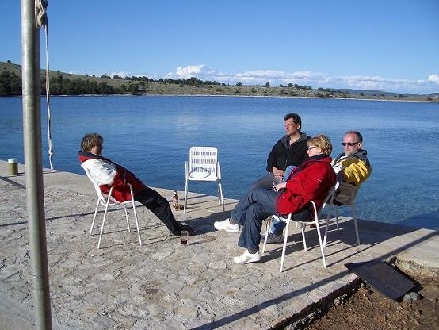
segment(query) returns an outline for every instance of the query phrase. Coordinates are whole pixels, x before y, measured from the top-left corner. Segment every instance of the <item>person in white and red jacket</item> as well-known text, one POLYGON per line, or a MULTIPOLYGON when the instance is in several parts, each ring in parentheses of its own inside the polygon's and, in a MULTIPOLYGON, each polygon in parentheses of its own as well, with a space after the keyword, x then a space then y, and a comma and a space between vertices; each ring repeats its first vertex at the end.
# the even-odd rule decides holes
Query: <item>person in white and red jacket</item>
POLYGON ((132 184, 134 199, 144 205, 150 210, 163 222, 173 235, 179 236, 182 230, 189 231, 190 234, 194 235, 194 230, 186 224, 180 223, 176 221, 172 212, 168 201, 156 191, 148 187, 131 172, 120 165, 101 155, 103 148, 103 137, 97 133, 88 133, 82 138, 81 145, 81 150, 77 153, 82 167, 87 169, 88 173, 99 186, 103 194, 107 194, 112 186, 113 188, 112 197, 121 202, 127 200, 131 200, 131 193, 127 183, 132 184))

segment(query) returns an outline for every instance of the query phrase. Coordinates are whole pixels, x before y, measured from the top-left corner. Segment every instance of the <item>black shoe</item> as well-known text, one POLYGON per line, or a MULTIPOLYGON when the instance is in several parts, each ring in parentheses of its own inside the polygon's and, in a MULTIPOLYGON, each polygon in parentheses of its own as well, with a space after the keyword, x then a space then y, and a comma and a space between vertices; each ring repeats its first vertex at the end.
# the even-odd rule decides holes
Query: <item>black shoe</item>
POLYGON ((280 244, 284 242, 284 237, 281 235, 277 235, 273 233, 269 233, 266 242, 266 244, 280 244))
POLYGON ((181 231, 187 231, 189 232, 189 236, 193 236, 196 235, 196 231, 193 228, 186 224, 182 223, 179 224, 179 229, 177 231, 173 232, 173 235, 177 236, 181 236, 181 231))

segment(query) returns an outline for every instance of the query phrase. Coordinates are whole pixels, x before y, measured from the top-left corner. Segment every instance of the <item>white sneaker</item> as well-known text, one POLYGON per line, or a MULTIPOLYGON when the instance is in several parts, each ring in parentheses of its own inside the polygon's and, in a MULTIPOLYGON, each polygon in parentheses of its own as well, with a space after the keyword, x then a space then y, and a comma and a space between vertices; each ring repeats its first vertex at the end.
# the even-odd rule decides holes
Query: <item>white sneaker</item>
POLYGON ((217 221, 214 223, 214 227, 218 230, 223 230, 227 232, 233 232, 235 233, 239 232, 239 225, 230 223, 230 218, 227 219, 223 221, 217 221))
POLYGON ((244 264, 256 262, 260 260, 261 259, 261 255, 259 251, 254 254, 250 254, 247 249, 245 251, 242 255, 235 257, 234 258, 234 262, 238 264, 241 264, 246 263, 244 264))

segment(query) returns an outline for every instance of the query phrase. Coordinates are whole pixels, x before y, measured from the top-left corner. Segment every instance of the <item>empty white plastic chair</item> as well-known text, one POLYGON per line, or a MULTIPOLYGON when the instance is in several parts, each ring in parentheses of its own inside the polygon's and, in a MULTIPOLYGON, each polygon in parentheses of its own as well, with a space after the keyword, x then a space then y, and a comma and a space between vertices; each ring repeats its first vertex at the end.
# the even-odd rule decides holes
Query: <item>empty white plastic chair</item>
POLYGON ((218 151, 216 147, 191 147, 189 150, 189 160, 185 162, 185 191, 184 212, 186 212, 187 204, 188 187, 189 181, 195 181, 216 182, 218 185, 219 206, 221 204, 224 212, 224 201, 221 182, 221 171, 220 164, 218 160, 218 151))
POLYGON ((99 205, 102 205, 104 208, 104 213, 102 222, 100 230, 100 234, 98 243, 97 248, 98 250, 100 247, 101 241, 107 214, 110 206, 123 206, 127 222, 127 229, 129 233, 131 231, 129 222, 129 218, 126 205, 131 205, 135 218, 138 235, 139 244, 142 245, 139 226, 137 213, 131 184, 126 184, 129 186, 131 195, 132 196, 131 200, 120 202, 116 200, 112 197, 113 187, 110 188, 109 193, 104 195, 101 190, 98 184, 96 183, 86 167, 87 166, 82 166, 85 171, 87 176, 93 184, 97 197, 96 206, 94 214, 92 223, 90 229, 90 236, 92 232, 94 227, 95 221, 98 211, 99 205))

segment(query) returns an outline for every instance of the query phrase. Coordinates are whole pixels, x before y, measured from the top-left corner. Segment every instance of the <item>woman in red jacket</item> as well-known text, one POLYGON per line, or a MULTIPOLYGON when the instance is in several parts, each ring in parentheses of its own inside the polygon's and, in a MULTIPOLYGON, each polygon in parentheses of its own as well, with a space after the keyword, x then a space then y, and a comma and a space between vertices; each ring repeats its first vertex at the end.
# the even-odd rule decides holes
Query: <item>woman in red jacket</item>
MULTIPOLYGON (((331 188, 336 182, 336 176, 330 163, 331 159, 329 156, 332 150, 332 146, 329 138, 324 135, 319 135, 310 139, 307 144, 308 146, 307 151, 309 159, 304 162, 293 171, 286 182, 279 183, 273 190, 261 189, 250 190, 246 197, 239 202, 231 214, 234 222, 242 225, 242 231, 239 238, 238 246, 246 248, 245 252, 241 255, 234 258, 234 263, 245 263, 256 262, 260 260, 259 245, 261 238, 260 234, 262 221, 269 216, 275 214, 284 215, 290 213, 308 213, 311 199, 315 202, 318 209, 322 207, 325 199, 331 188)), ((228 219, 224 221, 229 222, 232 220, 228 219)))

